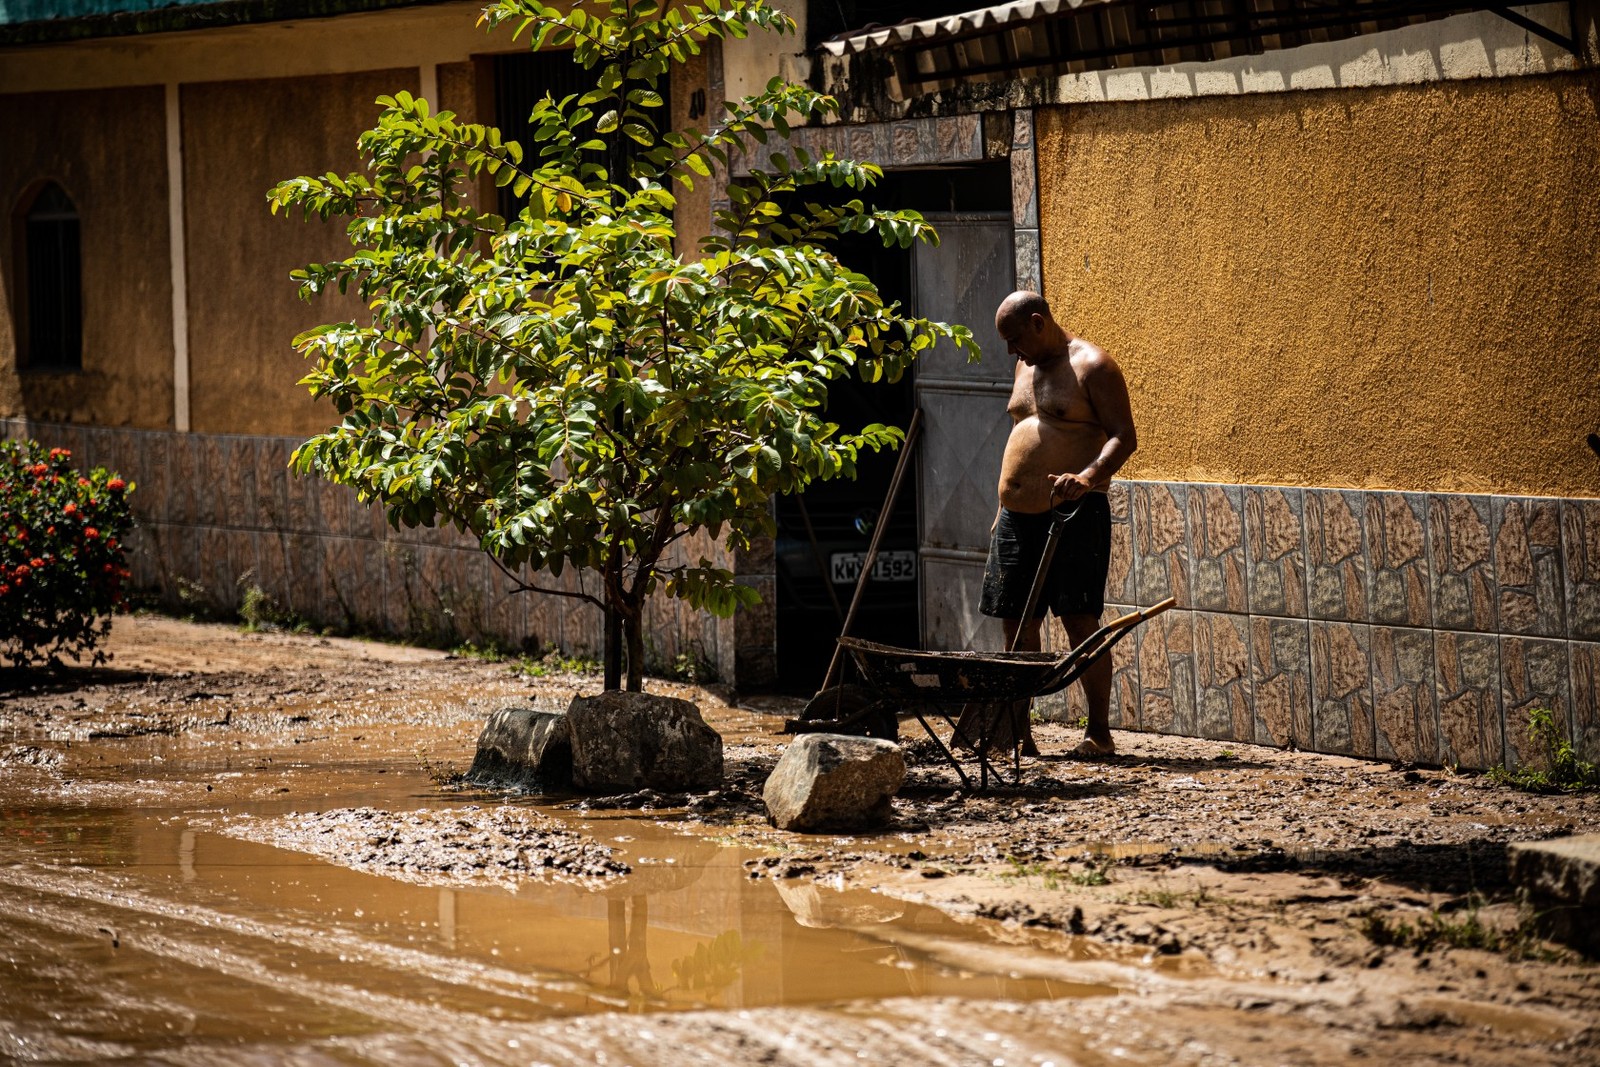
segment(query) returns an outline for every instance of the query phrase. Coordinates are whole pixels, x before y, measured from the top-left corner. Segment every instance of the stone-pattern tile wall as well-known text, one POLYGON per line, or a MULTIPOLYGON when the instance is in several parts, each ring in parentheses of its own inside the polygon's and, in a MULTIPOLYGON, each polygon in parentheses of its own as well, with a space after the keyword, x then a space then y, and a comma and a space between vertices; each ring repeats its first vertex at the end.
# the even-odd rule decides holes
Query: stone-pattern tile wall
MULTIPOLYGON (((600 656, 603 624, 597 607, 561 594, 578 590, 577 577, 539 575, 535 583, 556 593, 511 593, 513 584, 469 537, 451 529, 391 530, 379 509, 360 504, 352 491, 313 477, 297 477, 287 469, 296 440, 287 438, 171 433, 0 420, 0 437, 31 436, 53 447, 69 447, 80 464, 109 467, 136 484, 131 501, 139 524, 128 540, 135 583, 172 610, 235 618, 248 588, 257 587, 279 611, 319 626, 394 635, 436 643, 487 642, 535 651, 557 646, 569 654, 600 656)), ((753 685, 770 678, 772 649, 719 645, 717 620, 662 597, 647 606, 646 647, 653 669, 707 664, 725 679, 753 685)), ((740 580, 771 587, 771 554, 741 554, 735 565, 740 580)), ((737 619, 745 637, 771 631, 770 611, 754 610, 737 619)), ((720 558, 721 548, 704 538, 679 549, 688 557, 720 558)))
MULTIPOLYGON (((1113 561, 1105 619, 1174 595, 1179 606, 1139 628, 1116 652, 1111 723, 1125 728, 1258 742, 1389 760, 1480 768, 1536 762, 1543 754, 1528 738, 1529 712, 1549 708, 1559 730, 1590 759, 1600 758, 1600 500, 1369 491, 1329 488, 1127 481, 1113 486, 1113 561)), ((1042 711, 1075 719, 1085 713, 1077 687, 1042 711)), ((1049 647, 1069 645, 1057 624, 1049 647)))
MULTIPOLYGON (((1120 728, 1231 739, 1411 762, 1481 768, 1540 759, 1527 737, 1529 712, 1544 707, 1587 759, 1600 759, 1600 500, 1426 494, 1317 488, 1123 481, 1112 486, 1113 548, 1105 620, 1174 595, 1177 606, 1138 628, 1113 651, 1112 724, 1120 728)), ((551 593, 510 594, 511 583, 467 538, 451 530, 394 530, 346 489, 288 473, 294 440, 35 424, 0 419, 0 436, 31 436, 131 478, 139 526, 129 540, 136 583, 175 609, 233 615, 252 584, 288 613, 324 625, 449 641, 492 639, 509 646, 598 655, 602 625, 597 609, 559 593, 577 591, 576 577, 538 579, 551 593)), ((773 563, 769 546, 725 561, 767 597, 766 608, 718 621, 664 599, 648 607, 648 648, 657 668, 698 659, 738 686, 759 685, 775 671, 772 619, 773 563)), ((1075 719, 1086 711, 1077 686, 1040 707, 1047 714, 1075 719)), ((707 540, 683 547, 687 559, 722 552, 707 540)), ((1068 644, 1057 625, 1047 636, 1050 648, 1068 644)))

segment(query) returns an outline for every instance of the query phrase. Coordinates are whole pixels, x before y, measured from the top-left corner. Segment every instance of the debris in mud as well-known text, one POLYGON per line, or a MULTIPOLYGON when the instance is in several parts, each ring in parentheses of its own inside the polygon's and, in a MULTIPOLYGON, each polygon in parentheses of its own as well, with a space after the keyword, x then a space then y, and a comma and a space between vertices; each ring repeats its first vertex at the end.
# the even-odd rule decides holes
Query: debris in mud
POLYGON ((587 798, 564 805, 567 809, 580 811, 597 810, 651 810, 686 807, 689 801, 687 793, 660 793, 651 789, 643 789, 635 792, 587 798))
POLYGON ((615 858, 613 849, 592 841, 535 812, 509 807, 490 809, 470 806, 450 809, 428 809, 397 813, 368 808, 346 809, 315 813, 294 813, 268 820, 244 819, 222 828, 229 835, 284 849, 308 853, 340 865, 423 884, 445 884, 480 881, 506 883, 522 877, 605 879, 630 874, 631 866, 615 858))
POLYGON ((0 753, 0 764, 27 765, 45 768, 54 768, 60 766, 65 756, 58 750, 45 750, 33 745, 12 745, 0 753))

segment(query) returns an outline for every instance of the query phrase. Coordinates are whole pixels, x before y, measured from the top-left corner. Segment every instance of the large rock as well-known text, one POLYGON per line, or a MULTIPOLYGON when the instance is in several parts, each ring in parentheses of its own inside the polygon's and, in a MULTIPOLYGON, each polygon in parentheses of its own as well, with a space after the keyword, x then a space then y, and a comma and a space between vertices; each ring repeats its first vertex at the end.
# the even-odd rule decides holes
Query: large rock
POLYGON ((589 697, 575 697, 566 712, 572 747, 572 775, 574 787, 587 791, 655 789, 661 791, 683 791, 715 788, 723 779, 722 737, 705 723, 697 706, 687 700, 642 693, 612 691, 589 697))
POLYGON ((1591 957, 1600 957, 1600 834, 1588 834, 1537 842, 1515 843, 1510 846, 1509 871, 1512 882, 1526 891, 1544 934, 1578 949, 1591 957))
POLYGON ((800 736, 789 746, 764 786, 763 797, 772 823, 781 829, 807 832, 872 828, 887 823, 892 813, 892 798, 905 779, 904 757, 896 744, 886 740, 834 734, 809 734, 800 736))
POLYGON ((508 707, 492 713, 480 735, 474 761, 466 776, 467 781, 476 785, 509 786, 536 791, 565 791, 572 786, 572 754, 567 717, 564 713, 521 707, 508 707))

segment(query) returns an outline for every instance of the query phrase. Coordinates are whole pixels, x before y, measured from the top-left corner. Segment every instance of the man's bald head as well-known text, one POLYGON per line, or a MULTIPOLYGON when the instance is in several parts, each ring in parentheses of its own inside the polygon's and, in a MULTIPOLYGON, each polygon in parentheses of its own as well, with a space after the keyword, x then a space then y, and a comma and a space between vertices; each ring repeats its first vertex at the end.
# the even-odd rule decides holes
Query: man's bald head
POLYGON ((1039 293, 1026 290, 1020 290, 1012 293, 1004 299, 997 310, 996 317, 997 322, 1012 320, 1026 320, 1037 314, 1047 321, 1054 322, 1048 301, 1039 293))
POLYGON ((1042 295, 1032 291, 1021 290, 1012 293, 1003 300, 996 312, 995 327, 1009 354, 1032 367, 1047 364, 1068 352, 1070 338, 1054 320, 1048 303, 1042 295))

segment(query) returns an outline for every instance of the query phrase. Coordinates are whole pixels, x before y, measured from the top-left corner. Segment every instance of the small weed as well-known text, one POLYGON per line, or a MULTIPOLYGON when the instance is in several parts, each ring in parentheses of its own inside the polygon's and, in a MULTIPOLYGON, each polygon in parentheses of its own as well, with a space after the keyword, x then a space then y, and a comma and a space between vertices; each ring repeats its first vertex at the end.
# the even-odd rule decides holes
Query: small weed
POLYGON ((205 609, 206 591, 203 585, 180 575, 172 575, 174 591, 183 610, 180 617, 187 621, 194 621, 205 609))
POLYGON ((1232 898, 1214 896, 1209 889, 1200 886, 1190 891, 1175 890, 1162 884, 1156 886, 1138 889, 1124 901, 1165 909, 1174 909, 1182 906, 1197 907, 1238 905, 1238 901, 1232 898))
POLYGON ((310 625, 285 607, 257 584, 253 570, 247 570, 238 578, 237 583, 242 590, 238 612, 242 630, 247 633, 287 630, 298 634, 310 631, 310 625))
POLYGON ((1230 749, 1222 749, 1214 758, 1219 762, 1236 760, 1238 758, 1235 752, 1230 749))
POLYGON ((492 641, 481 646, 471 641, 466 641, 452 647, 449 651, 452 656, 463 659, 471 659, 489 663, 498 663, 504 661, 507 657, 507 653, 492 641))
POLYGON ((1164 887, 1139 889, 1132 898, 1135 903, 1144 904, 1164 909, 1173 909, 1184 899, 1184 894, 1164 887))
POLYGON ((717 681, 717 674, 715 668, 704 656, 697 653, 680 653, 675 658, 670 671, 670 676, 674 679, 696 685, 717 681))
POLYGON ((1600 767, 1580 758, 1572 743, 1561 736, 1550 709, 1537 708, 1529 711, 1528 738, 1542 750, 1540 759, 1536 759, 1514 771, 1501 766, 1491 769, 1487 775, 1493 782, 1524 791, 1540 793, 1577 793, 1600 789, 1600 767), (1548 769, 1539 769, 1541 762, 1548 769))
POLYGON ((1452 919, 1435 910, 1421 916, 1415 924, 1387 917, 1377 912, 1369 912, 1359 918, 1358 929, 1366 939, 1381 947, 1413 948, 1419 954, 1436 947, 1447 947, 1497 950, 1502 947, 1502 934, 1482 922, 1477 908, 1473 907, 1460 920, 1452 919))
POLYGON ((552 647, 539 656, 525 655, 519 657, 510 665, 514 674, 537 678, 555 674, 598 674, 602 670, 598 660, 579 657, 566 657, 559 649, 552 647))
POLYGON ((1089 724, 1088 716, 1080 716, 1071 723, 1072 726, 1079 729, 1087 729, 1089 724))
POLYGON ((1111 880, 1109 873, 1109 862, 1087 866, 1083 871, 1070 871, 1067 875, 1068 880, 1074 885, 1083 886, 1098 886, 1110 884, 1111 880))
POLYGON ((1439 947, 1483 950, 1504 953, 1514 958, 1549 961, 1562 958, 1562 954, 1551 949, 1539 934, 1537 915, 1525 902, 1519 906, 1516 925, 1507 930, 1485 922, 1482 912, 1485 902, 1481 896, 1472 894, 1459 918, 1436 908, 1420 916, 1414 924, 1371 911, 1359 917, 1358 930, 1369 942, 1382 947, 1411 948, 1419 955, 1439 947))
POLYGON ((1019 857, 1014 856, 1006 858, 1011 869, 999 876, 1006 880, 1020 880, 1034 878, 1040 879, 1044 889, 1052 891, 1061 888, 1061 875, 1059 871, 1044 862, 1036 861, 1026 861, 1019 857))

